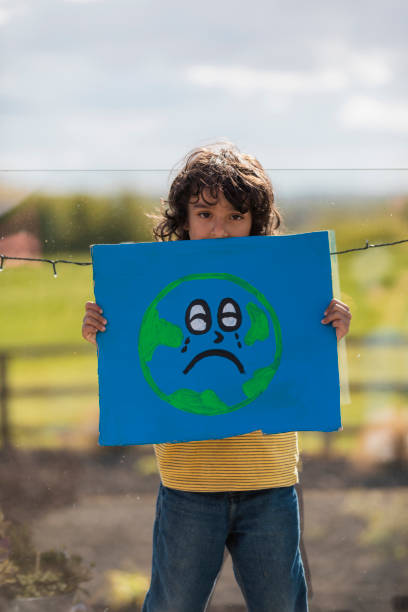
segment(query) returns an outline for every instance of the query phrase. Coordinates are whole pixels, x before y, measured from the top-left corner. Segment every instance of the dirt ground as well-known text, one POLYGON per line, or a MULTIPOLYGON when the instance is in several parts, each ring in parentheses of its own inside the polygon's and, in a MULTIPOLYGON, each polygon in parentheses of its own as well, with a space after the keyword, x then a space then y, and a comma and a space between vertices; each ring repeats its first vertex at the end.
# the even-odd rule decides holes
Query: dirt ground
MULTIPOLYGON (((132 449, 101 449, 91 454, 58 453, 47 451, 32 453, 3 453, 0 469, 0 505, 7 518, 30 522, 38 549, 65 547, 68 552, 80 554, 84 560, 95 564, 93 581, 87 585, 90 595, 86 602, 89 610, 111 612, 107 587, 107 575, 112 570, 119 569, 125 572, 137 572, 149 579, 151 558, 151 537, 158 477, 153 471, 154 466, 150 448, 132 449)), ((341 459, 327 460, 304 457, 301 476, 305 513, 304 536, 313 589, 310 612, 383 612, 407 609, 408 583, 408 466, 396 465, 358 467, 341 459)), ((246 610, 242 596, 234 580, 230 557, 226 559, 209 607, 210 612, 237 612, 246 610)))

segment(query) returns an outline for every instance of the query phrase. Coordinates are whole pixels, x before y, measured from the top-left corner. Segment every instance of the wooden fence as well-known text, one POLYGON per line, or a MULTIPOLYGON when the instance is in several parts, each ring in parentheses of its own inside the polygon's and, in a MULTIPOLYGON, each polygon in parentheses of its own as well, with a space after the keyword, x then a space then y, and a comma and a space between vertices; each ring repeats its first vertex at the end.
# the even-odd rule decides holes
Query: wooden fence
MULTIPOLYGON (((76 354, 95 354, 95 349, 90 345, 84 342, 83 344, 67 345, 43 345, 32 347, 13 347, 0 349, 0 431, 3 448, 10 448, 12 444, 12 435, 10 421, 10 399, 48 396, 97 395, 97 386, 93 384, 78 384, 66 386, 62 385, 56 386, 36 386, 20 388, 14 388, 10 385, 9 374, 9 367, 12 360, 17 359, 36 359, 41 357, 66 356, 76 354)), ((384 381, 379 378, 374 381, 350 382, 350 392, 398 393, 407 396, 407 410, 408 408, 408 380, 404 382, 396 381, 384 381)), ((358 346, 359 348, 373 346, 391 347, 402 346, 408 348, 408 337, 396 336, 387 338, 359 337, 354 336, 347 339, 348 348, 358 346)), ((322 433, 324 439, 323 448, 324 454, 330 454, 332 437, 328 434, 322 433)), ((347 431, 355 433, 360 427, 348 427, 347 431)))
POLYGON ((0 349, 0 413, 1 421, 0 434, 3 448, 10 448, 12 444, 12 435, 10 421, 10 400, 18 398, 50 397, 63 396, 97 395, 98 391, 96 384, 78 384, 66 386, 62 385, 38 385, 29 387, 15 388, 11 386, 9 378, 10 364, 13 359, 37 359, 42 357, 65 356, 76 354, 95 354, 95 349, 85 343, 78 345, 41 345, 33 347, 13 347, 5 349, 0 349))

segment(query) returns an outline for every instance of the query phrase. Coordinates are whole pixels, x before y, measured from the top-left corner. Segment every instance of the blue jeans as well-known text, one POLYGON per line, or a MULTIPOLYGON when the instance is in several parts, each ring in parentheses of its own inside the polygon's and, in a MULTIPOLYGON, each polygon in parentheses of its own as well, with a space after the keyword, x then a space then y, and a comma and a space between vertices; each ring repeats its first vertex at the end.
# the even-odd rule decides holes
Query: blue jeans
POLYGON ((213 493, 188 492, 167 488, 160 484, 153 538, 153 555, 151 584, 141 612, 204 612, 222 564, 225 545, 231 554, 235 576, 245 599, 249 612, 308 612, 307 591, 302 561, 299 548, 299 516, 297 495, 294 486, 267 489, 263 490, 213 493))

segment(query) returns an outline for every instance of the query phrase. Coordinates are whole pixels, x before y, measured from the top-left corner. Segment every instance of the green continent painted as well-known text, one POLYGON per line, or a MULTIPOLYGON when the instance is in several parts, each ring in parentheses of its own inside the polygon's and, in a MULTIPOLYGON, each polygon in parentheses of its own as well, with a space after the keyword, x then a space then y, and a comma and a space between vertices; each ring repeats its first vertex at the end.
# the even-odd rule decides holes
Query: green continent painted
POLYGON ((148 362, 152 359, 155 349, 161 345, 169 346, 175 348, 179 347, 182 343, 183 339, 183 334, 181 328, 160 317, 156 308, 152 308, 147 311, 140 330, 139 347, 140 353, 144 361, 148 362))
POLYGON ((262 392, 266 390, 269 384, 277 370, 278 364, 276 366, 273 364, 256 370, 252 378, 247 381, 243 383, 242 388, 246 396, 252 400, 259 396, 262 392))
POLYGON ((208 389, 200 393, 189 389, 180 389, 168 396, 169 403, 178 409, 189 412, 206 415, 212 415, 230 412, 233 409, 222 401, 213 390, 208 389))
POLYGON ((249 302, 246 306, 251 322, 251 326, 245 336, 244 341, 249 346, 253 345, 257 340, 262 341, 266 340, 269 336, 269 326, 267 317, 262 309, 258 307, 255 303, 249 302))

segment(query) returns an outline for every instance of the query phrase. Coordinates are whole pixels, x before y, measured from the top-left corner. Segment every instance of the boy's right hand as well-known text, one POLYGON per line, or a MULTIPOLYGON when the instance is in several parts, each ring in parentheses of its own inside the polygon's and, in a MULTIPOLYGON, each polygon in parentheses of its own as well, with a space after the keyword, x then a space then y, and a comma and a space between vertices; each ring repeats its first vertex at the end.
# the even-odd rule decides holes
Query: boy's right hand
POLYGON ((96 303, 92 302, 87 302, 85 306, 86 313, 83 319, 82 331, 82 335, 84 339, 96 345, 96 333, 99 331, 105 331, 106 327, 105 326, 107 322, 105 318, 102 315, 102 310, 96 303))

